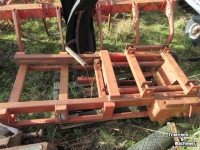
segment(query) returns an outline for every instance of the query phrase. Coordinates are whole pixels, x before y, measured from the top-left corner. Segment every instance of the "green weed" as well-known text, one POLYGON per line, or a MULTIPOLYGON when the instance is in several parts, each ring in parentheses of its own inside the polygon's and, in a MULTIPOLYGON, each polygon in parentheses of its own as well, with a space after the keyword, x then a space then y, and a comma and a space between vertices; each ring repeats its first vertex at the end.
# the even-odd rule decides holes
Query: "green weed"
POLYGON ((116 144, 116 140, 114 136, 112 135, 114 134, 107 133, 104 129, 100 127, 99 129, 98 127, 98 129, 100 133, 100 138, 99 136, 100 140, 102 140, 103 143, 106 143, 102 146, 106 149, 114 149, 114 148, 116 144))
POLYGON ((133 141, 129 141, 128 145, 129 143, 129 147, 130 147, 134 146, 135 142, 133 141))
POLYGON ((82 135, 83 131, 81 128, 75 128, 77 129, 73 129, 73 133, 76 137, 80 137, 82 135))

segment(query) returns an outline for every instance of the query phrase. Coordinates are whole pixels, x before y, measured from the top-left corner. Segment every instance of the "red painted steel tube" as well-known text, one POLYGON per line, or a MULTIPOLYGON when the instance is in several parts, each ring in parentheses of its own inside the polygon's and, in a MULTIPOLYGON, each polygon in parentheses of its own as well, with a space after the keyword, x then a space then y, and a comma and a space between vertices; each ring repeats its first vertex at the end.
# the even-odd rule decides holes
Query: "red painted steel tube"
POLYGON ((33 66, 29 65, 28 68, 29 71, 50 71, 57 70, 61 70, 61 66, 33 66))
MULTIPOLYGON (((165 62, 161 61, 145 61, 143 62, 139 62, 140 67, 158 67, 160 66, 165 62)), ((75 65, 70 67, 73 69, 78 70, 85 70, 85 69, 89 70, 93 70, 94 68, 94 66, 92 65, 88 65, 84 67, 83 67, 79 65, 75 65)), ((128 62, 112 62, 113 67, 115 68, 120 67, 125 68, 129 67, 129 66, 128 62)))
MULTIPOLYGON (((158 52, 157 53, 155 52, 156 53, 152 52, 136 52, 135 54, 135 58, 136 57, 138 62, 143 61, 161 61, 162 59, 162 58, 158 52)), ((112 62, 127 62, 126 56, 122 53, 110 53, 110 57, 112 62)))
MULTIPOLYGON (((78 83, 84 83, 82 84, 87 83, 89 83, 96 82, 96 81, 95 77, 85 77, 81 78, 83 77, 78 77, 77 80, 78 83)), ((118 85, 123 85, 121 84, 127 85, 131 85, 135 84, 135 81, 133 80, 119 80, 117 81, 118 85)))
MULTIPOLYGON (((137 63, 141 66, 139 67, 159 67, 160 66, 165 62, 161 61, 144 61, 143 62, 139 62, 137 63)), ((128 63, 129 62, 112 62, 113 67, 130 67, 128 63)))
MULTIPOLYGON (((77 82, 80 83, 87 83, 96 82, 96 81, 95 77, 89 77, 83 76, 81 77, 77 77, 77 82)), ((135 84, 135 80, 117 80, 118 85, 122 84, 131 85, 135 84)), ((154 75, 150 72, 145 72, 143 73, 145 77, 150 77, 154 75)), ((101 69, 99 66, 98 71, 101 71, 101 69)), ((100 76, 100 73, 101 75, 102 77, 102 73, 101 73, 100 72, 98 76, 100 76)))
MULTIPOLYGON (((173 92, 178 91, 182 91, 182 89, 180 85, 172 85, 170 86, 152 86, 150 87, 155 88, 155 91, 153 92, 170 92, 175 91, 173 92)), ((125 86, 127 87, 119 87, 120 94, 130 94, 139 93, 139 91, 137 87, 125 86)))
POLYGON ((169 34, 167 39, 165 43, 163 44, 170 44, 173 38, 174 34, 174 17, 173 12, 174 14, 174 8, 173 10, 176 1, 172 1, 174 0, 170 1, 167 1, 166 7, 166 11, 165 11, 167 18, 168 16, 169 28, 169 34))

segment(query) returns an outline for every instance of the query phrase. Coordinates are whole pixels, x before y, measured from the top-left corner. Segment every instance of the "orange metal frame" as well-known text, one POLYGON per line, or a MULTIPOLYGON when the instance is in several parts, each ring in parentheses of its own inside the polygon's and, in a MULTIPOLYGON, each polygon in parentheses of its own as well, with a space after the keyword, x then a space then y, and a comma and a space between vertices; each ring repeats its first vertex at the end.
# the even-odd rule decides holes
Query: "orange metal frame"
MULTIPOLYGON (((91 121, 97 121, 128 118, 148 117, 153 121, 163 123, 172 117, 190 116, 200 112, 200 100, 197 94, 200 87, 199 85, 195 85, 195 81, 189 80, 173 58, 171 54, 171 49, 168 45, 173 37, 173 25, 167 40, 162 46, 138 46, 140 40, 136 36, 136 45, 126 45, 124 53, 109 53, 108 50, 102 50, 94 54, 78 54, 82 59, 91 64, 85 67, 80 66, 76 66, 76 69, 81 70, 89 69, 95 71, 95 79, 92 77, 79 77, 76 81, 83 83, 96 82, 98 90, 98 98, 90 98, 68 99, 68 91, 69 69, 74 69, 71 64, 76 63, 75 59, 64 51, 59 54, 27 54, 23 51, 23 47, 18 37, 20 51, 15 54, 14 59, 20 66, 8 103, 0 103, 0 122, 14 126, 40 125, 44 124, 61 123, 73 123, 91 121), (28 71, 42 71, 56 70, 60 70, 60 79, 59 100, 45 100, 21 102, 21 96, 28 71), (55 112, 56 118, 47 118, 27 120, 16 120, 15 116, 18 114, 31 113, 37 113, 40 112, 55 112), (129 80, 117 80, 115 73, 115 67, 126 68, 130 68, 132 73, 133 79, 129 80), (92 109, 100 109, 103 111, 99 114, 75 116, 70 116, 70 111, 77 110, 89 110, 92 109), (123 108, 133 106, 146 106, 146 111, 133 111, 115 112, 115 108, 123 108), (156 81, 153 85, 152 80, 156 81)), ((41 8, 35 8, 39 4, 32 4, 27 7, 27 11, 18 9, 25 5, 7 6, 3 8, 3 16, 1 8, 0 13, 0 19, 5 19, 7 13, 7 19, 14 19, 17 35, 20 36, 19 28, 16 17, 16 11, 21 18, 40 17, 43 11, 41 8), (19 8, 13 11, 13 7, 19 8)), ((128 3, 125 5, 123 4, 128 1, 113 0, 111 4, 110 3, 103 5, 104 0, 98 2, 98 9, 106 7, 110 8, 117 9, 121 2, 123 5, 131 9, 140 3, 128 3)), ((169 20, 173 19, 172 8, 174 1, 153 0, 157 6, 162 6, 162 10, 168 7, 167 15, 172 17, 169 20)), ((59 4, 52 4, 48 7, 49 17, 56 17, 56 10, 60 10, 59 4)), ((149 8, 156 8, 152 10, 161 10, 154 7, 152 2, 149 8)), ((57 15, 59 18, 60 11, 57 11, 57 15)))

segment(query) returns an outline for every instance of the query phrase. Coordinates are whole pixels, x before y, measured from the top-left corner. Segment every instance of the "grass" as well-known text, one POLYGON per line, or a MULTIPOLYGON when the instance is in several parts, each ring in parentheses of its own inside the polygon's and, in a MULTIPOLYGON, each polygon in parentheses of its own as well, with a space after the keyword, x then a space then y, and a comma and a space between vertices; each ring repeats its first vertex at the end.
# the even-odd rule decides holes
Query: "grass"
MULTIPOLYGON (((150 132, 143 130, 136 129, 133 127, 127 126, 127 124, 132 124, 136 122, 143 127, 147 127, 151 129, 158 129, 159 127, 156 123, 152 123, 147 119, 129 119, 125 121, 119 122, 108 127, 105 123, 95 125, 90 128, 75 128, 71 131, 66 133, 58 133, 55 125, 49 126, 43 126, 45 133, 45 140, 50 141, 59 141, 59 142, 67 141, 69 142, 64 144, 68 149, 79 148, 84 145, 84 149, 125 149, 131 146, 149 134, 150 132), (62 141, 61 137, 65 137, 62 141), (84 142, 89 144, 83 144, 84 142)), ((21 29, 23 36, 22 40, 23 40, 24 47, 27 53, 36 54, 43 53, 47 54, 54 53, 59 53, 61 50, 61 45, 57 23, 55 18, 47 19, 48 28, 51 34, 49 38, 44 31, 44 27, 41 19, 34 19, 24 20, 22 24, 21 29)), ((19 66, 15 62, 13 58, 14 55, 18 50, 15 33, 13 26, 11 25, 0 30, 0 63, 2 67, 0 70, 0 102, 4 102, 8 101, 17 72, 19 66)), ((135 36, 133 23, 129 16, 117 23, 112 23, 110 32, 107 31, 107 23, 103 22, 104 45, 104 49, 107 49, 112 52, 120 51, 122 52, 127 44, 134 44, 135 36)), ((140 19, 141 31, 141 45, 156 44, 163 44, 168 34, 168 25, 166 15, 156 12, 151 13, 146 13, 142 14, 140 19)), ((27 77, 27 80, 25 85, 25 89, 22 95, 22 101, 48 99, 53 99, 53 78, 55 72, 51 71, 46 72, 30 72, 27 77)), ((174 18, 175 31, 174 38, 170 46, 173 48, 173 52, 177 54, 179 58, 193 57, 200 55, 200 46, 193 47, 191 42, 188 38, 184 36, 184 28, 187 21, 193 14, 183 12, 178 6, 176 6, 174 18)), ((186 74, 188 76, 194 76, 200 74, 200 62, 178 62, 182 69, 186 74)), ((53 116, 53 113, 33 113, 35 114, 19 115, 18 119, 48 118, 53 116)), ((84 90, 77 89, 72 85, 71 87, 72 97, 77 97, 84 90)), ((97 49, 99 49, 99 42, 97 24, 95 24, 96 32, 97 49)), ((69 77, 75 80, 77 75, 77 71, 72 71, 69 77)), ((28 132, 36 130, 40 127, 31 127, 23 129, 28 132)), ((194 130, 189 134, 192 135, 200 130, 198 127, 194 130)))

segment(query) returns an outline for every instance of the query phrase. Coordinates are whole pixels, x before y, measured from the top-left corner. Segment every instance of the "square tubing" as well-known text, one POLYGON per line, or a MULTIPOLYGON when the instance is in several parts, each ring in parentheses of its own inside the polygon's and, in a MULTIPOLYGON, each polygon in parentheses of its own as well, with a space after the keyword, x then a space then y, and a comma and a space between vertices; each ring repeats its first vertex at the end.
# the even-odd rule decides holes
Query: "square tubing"
POLYGON ((120 93, 118 87, 117 81, 115 76, 113 68, 109 54, 107 50, 101 50, 100 53, 102 64, 102 69, 103 73, 104 81, 108 89, 109 95, 110 100, 114 98, 118 98, 120 97, 120 93))
POLYGON ((61 66, 60 79, 60 85, 59 96, 59 100, 64 100, 68 99, 68 86, 69 74, 69 70, 68 65, 63 65, 61 66))
POLYGON ((104 102, 103 114, 103 118, 107 120, 107 119, 111 119, 114 111, 115 105, 115 103, 113 102, 104 102))
POLYGON ((20 51, 24 52, 24 48, 22 43, 20 30, 19 15, 16 13, 18 13, 16 9, 15 9, 13 10, 12 11, 12 15, 15 28, 17 38, 17 42, 19 47, 19 51, 20 51))
POLYGON ((15 102, 19 102, 21 98, 22 93, 24 86, 27 74, 28 69, 28 65, 20 65, 20 67, 18 71, 14 85, 12 91, 10 95, 9 100, 10 103, 15 102))
MULTIPOLYGON (((59 100, 67 100, 68 98, 68 87, 69 73, 69 69, 68 65, 63 65, 61 66, 60 79, 60 85, 59 96, 59 100)), ((68 114, 67 105, 56 105, 55 108, 56 115, 59 121, 67 121, 68 119, 68 114)))

